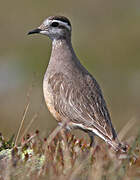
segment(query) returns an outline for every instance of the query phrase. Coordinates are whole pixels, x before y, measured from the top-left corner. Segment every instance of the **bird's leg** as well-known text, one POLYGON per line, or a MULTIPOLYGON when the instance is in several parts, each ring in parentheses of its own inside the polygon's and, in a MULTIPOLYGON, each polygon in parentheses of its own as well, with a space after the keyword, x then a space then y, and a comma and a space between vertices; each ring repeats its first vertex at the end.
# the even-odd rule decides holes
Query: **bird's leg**
POLYGON ((66 136, 70 133, 71 129, 71 128, 68 123, 62 124, 64 123, 60 122, 59 121, 58 126, 62 127, 63 131, 66 135, 66 136))
POLYGON ((99 148, 100 147, 96 144, 95 143, 94 139, 95 135, 94 133, 89 133, 90 141, 91 139, 90 146, 90 155, 93 156, 94 156, 96 152, 99 148))
POLYGON ((90 141, 90 147, 94 147, 95 145, 94 135, 95 136, 93 133, 89 133, 90 141))

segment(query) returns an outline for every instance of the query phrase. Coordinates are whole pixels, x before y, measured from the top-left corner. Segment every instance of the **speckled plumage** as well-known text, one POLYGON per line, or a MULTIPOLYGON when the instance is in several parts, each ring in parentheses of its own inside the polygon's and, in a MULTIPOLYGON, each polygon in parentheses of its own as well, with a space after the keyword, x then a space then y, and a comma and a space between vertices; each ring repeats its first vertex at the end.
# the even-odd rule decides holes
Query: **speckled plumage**
MULTIPOLYGON (((71 32, 66 28, 61 29, 61 26, 56 27, 52 28, 50 23, 47 28, 48 30, 48 35, 52 40, 52 50, 49 64, 45 74, 43 84, 43 88, 45 100, 49 110, 56 119, 60 122, 64 120, 68 120, 68 126, 74 128, 79 128, 89 133, 89 134, 92 139, 95 134, 104 140, 113 147, 116 151, 122 148, 117 137, 117 135, 112 125, 110 117, 105 101, 103 97, 102 92, 97 82, 93 77, 82 65, 78 59, 72 47, 71 40, 71 32)), ((48 18, 50 20, 58 20, 58 22, 62 21, 71 27, 69 20, 62 16, 53 16, 48 18)))

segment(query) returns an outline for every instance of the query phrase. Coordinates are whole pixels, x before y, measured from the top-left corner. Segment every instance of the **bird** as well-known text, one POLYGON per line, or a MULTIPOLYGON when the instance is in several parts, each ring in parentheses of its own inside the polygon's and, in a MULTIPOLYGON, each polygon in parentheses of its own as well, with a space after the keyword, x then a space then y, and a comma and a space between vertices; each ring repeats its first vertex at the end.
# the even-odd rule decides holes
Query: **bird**
POLYGON ((72 46, 71 38, 72 30, 71 22, 67 17, 58 15, 59 16, 51 16, 44 20, 42 24, 38 27, 28 32, 28 35, 35 34, 41 34, 47 36, 51 39, 52 43, 52 48, 49 63, 46 71, 44 77, 43 84, 43 88, 44 98, 47 106, 49 110, 53 116, 58 122, 58 124, 62 124, 65 120, 67 123, 67 129, 80 129, 87 133, 91 140, 91 146, 95 145, 94 137, 97 136, 104 140, 107 144, 111 146, 114 151, 118 151, 125 152, 126 148, 119 140, 116 132, 112 124, 111 119, 101 88, 96 80, 81 63, 76 54, 72 46))

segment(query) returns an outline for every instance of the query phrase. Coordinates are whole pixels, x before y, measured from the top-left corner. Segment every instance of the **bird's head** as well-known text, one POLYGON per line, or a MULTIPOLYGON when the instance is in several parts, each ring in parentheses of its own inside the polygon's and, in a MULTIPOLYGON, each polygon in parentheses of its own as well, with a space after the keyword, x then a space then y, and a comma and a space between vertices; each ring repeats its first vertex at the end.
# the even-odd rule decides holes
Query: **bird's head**
POLYGON ((71 34, 71 24, 67 17, 61 16, 51 16, 49 17, 43 21, 43 23, 37 28, 29 32, 28 31, 28 35, 37 33, 45 35, 47 35, 50 39, 54 40, 55 38, 55 40, 62 39, 67 39, 69 38, 70 40, 71 34))

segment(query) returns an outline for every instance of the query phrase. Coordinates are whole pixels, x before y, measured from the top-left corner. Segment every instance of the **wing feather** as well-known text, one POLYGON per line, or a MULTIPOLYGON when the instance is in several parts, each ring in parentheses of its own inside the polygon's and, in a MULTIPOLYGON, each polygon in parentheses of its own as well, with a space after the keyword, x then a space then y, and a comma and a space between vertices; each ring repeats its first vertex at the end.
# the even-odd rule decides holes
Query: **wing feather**
POLYGON ((89 128, 94 128, 100 132, 102 134, 110 139, 115 139, 117 136, 115 131, 112 125, 109 113, 106 106, 102 93, 98 84, 94 78, 88 74, 84 74, 81 79, 80 77, 78 81, 71 81, 71 79, 65 75, 61 73, 55 73, 54 75, 49 78, 49 84, 51 88, 53 96, 55 110, 63 117, 67 118, 71 121, 76 124, 81 124, 88 129, 89 128))

